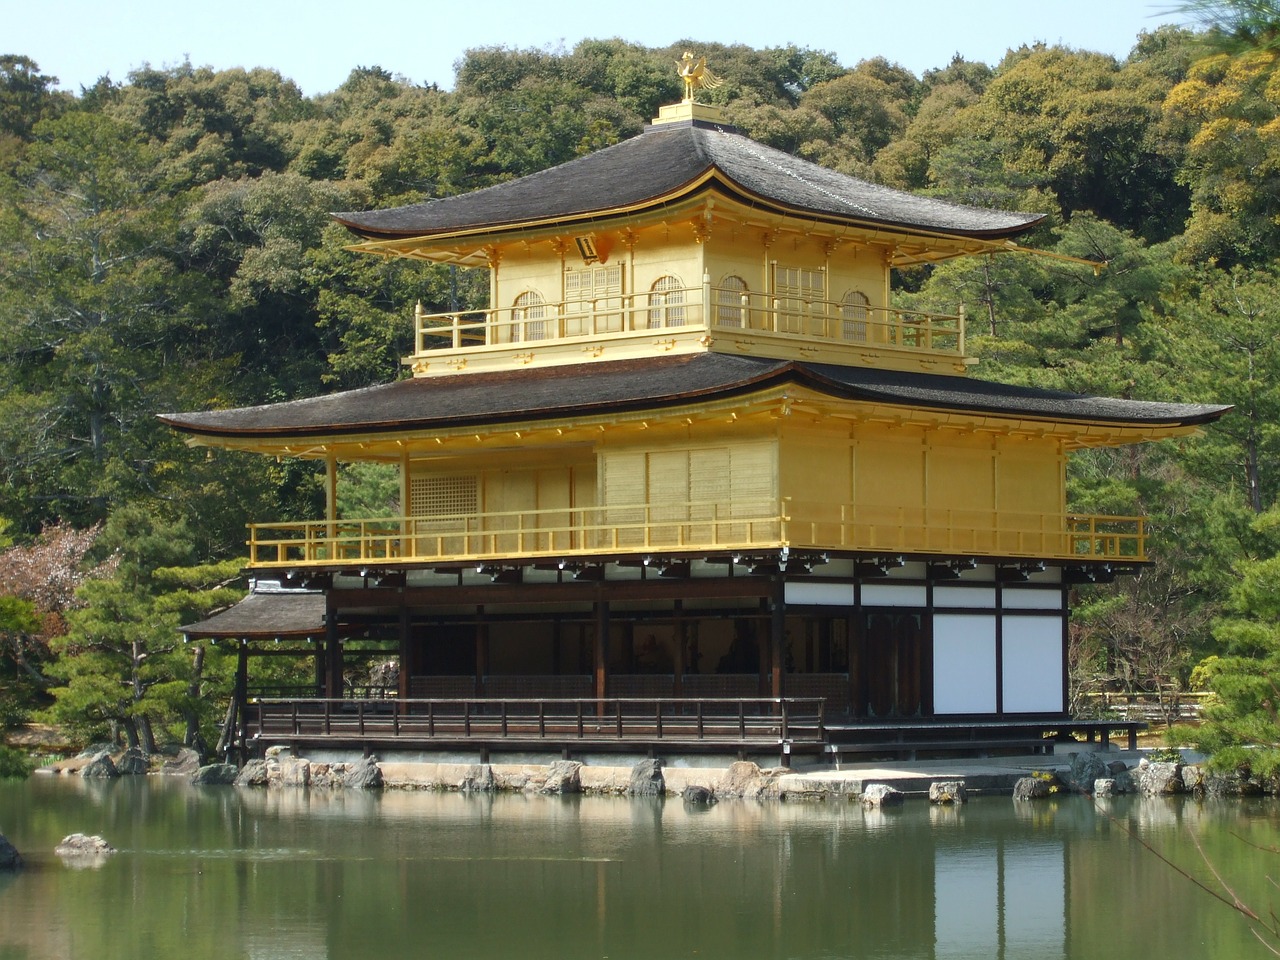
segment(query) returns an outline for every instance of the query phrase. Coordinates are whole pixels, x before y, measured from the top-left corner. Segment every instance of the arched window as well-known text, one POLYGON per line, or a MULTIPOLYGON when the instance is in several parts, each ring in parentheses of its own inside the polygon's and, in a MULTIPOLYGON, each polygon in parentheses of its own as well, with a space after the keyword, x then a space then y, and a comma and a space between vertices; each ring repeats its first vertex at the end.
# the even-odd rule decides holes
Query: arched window
POLYGON ((528 291, 519 295, 513 304, 510 342, 514 343, 523 340, 531 341, 544 339, 546 335, 543 319, 545 315, 545 305, 542 297, 537 291, 528 291))
POLYGON ((746 298, 748 291, 746 283, 740 276, 730 275, 723 278, 717 292, 716 319, 717 325, 727 327, 746 327, 746 298))
POLYGON ((648 328, 655 329, 673 326, 681 326, 685 325, 684 292, 683 285, 678 278, 669 275, 661 277, 652 285, 649 297, 648 328))
POLYGON ((859 291, 850 291, 844 295, 841 306, 842 328, 841 336, 844 340, 864 342, 867 340, 867 323, 869 316, 869 298, 859 291))

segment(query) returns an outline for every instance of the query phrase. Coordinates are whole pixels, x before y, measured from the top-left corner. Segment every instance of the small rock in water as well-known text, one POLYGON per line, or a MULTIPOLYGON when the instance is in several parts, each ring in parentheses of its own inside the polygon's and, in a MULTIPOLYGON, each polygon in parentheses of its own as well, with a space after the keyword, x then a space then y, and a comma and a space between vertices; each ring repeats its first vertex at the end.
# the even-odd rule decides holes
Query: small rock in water
POLYGON ((65 837, 55 848, 54 854, 74 864, 98 865, 111 855, 118 851, 101 837, 75 833, 65 837))
POLYGON ((199 785, 228 785, 234 783, 239 773, 238 768, 233 764, 212 764, 201 767, 191 778, 191 783, 199 785))
POLYGON ((930 783, 929 792, 929 803, 938 804, 965 803, 967 799, 966 786, 964 781, 936 781, 930 783))
POLYGON ((705 786, 697 785, 690 785, 685 788, 682 794, 682 798, 686 804, 691 804, 708 805, 716 802, 713 792, 705 786))
POLYGON ((863 791, 861 800, 864 807, 880 807, 901 805, 904 801, 905 795, 891 786, 884 784, 870 784, 863 791))

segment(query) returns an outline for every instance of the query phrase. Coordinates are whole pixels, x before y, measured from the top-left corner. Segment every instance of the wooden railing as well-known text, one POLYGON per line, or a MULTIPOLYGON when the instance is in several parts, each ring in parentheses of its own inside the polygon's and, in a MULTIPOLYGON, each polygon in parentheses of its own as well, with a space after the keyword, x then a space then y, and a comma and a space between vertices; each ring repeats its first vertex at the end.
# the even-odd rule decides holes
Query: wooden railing
POLYGON ((616 505, 586 508, 483 512, 425 517, 251 524, 248 543, 251 567, 341 566, 500 562, 515 559, 571 560, 605 556, 644 556, 656 553, 759 551, 783 549, 860 551, 1043 559, 1135 562, 1145 560, 1146 535, 1144 518, 798 502, 787 499, 725 504, 702 501, 616 505))
POLYGON ((440 349, 466 352, 482 348, 576 340, 645 336, 664 331, 669 333, 748 332, 791 339, 964 357, 965 323, 964 314, 946 315, 867 305, 854 305, 818 298, 783 297, 716 287, 707 280, 701 285, 664 291, 437 314, 415 313, 415 354, 440 356, 440 349))
POLYGON ((490 698, 363 700, 339 699, 259 700, 247 706, 245 732, 249 738, 430 741, 653 741, 759 743, 820 743, 825 741, 825 701, 821 698, 754 698, 703 699, 661 698, 494 699, 490 698))

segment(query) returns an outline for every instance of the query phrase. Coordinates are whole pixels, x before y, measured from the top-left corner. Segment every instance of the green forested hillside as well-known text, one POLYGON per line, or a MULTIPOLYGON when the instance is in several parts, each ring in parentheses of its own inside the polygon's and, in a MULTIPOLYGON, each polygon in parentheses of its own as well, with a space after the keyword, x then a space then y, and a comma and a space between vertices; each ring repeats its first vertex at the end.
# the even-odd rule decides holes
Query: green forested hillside
MULTIPOLYGON (((1064 262, 1016 256, 958 261, 897 276, 901 304, 949 311, 966 304, 980 376, 1136 398, 1235 403, 1237 410, 1199 439, 1076 455, 1071 478, 1072 506, 1085 511, 1151 515, 1153 564, 1138 575, 1083 593, 1073 625, 1075 691, 1185 683, 1201 659, 1217 654, 1205 676, 1279 645, 1238 626, 1267 616, 1256 571, 1277 555, 1280 484, 1280 53, 1261 39, 1164 28, 1138 37, 1127 59, 1044 45, 1020 47, 995 65, 955 60, 919 76, 878 58, 847 67, 826 52, 786 47, 759 50, 692 40, 653 50, 617 40, 584 41, 571 51, 473 49, 459 59, 453 91, 415 86, 376 67, 355 67, 339 90, 310 99, 275 71, 192 67, 140 71, 69 95, 24 56, 0 56, 0 713, 15 721, 42 707, 89 737, 117 724, 132 737, 189 736, 217 715, 227 672, 215 649, 196 653, 177 642, 174 626, 234 597, 246 518, 320 516, 324 496, 312 465, 193 450, 155 420, 157 412, 271 402, 400 377, 416 300, 432 311, 483 305, 487 281, 464 271, 355 256, 326 214, 447 196, 527 174, 629 137, 682 91, 672 64, 684 49, 698 50, 727 82, 708 94, 749 137, 853 175, 958 201, 1049 213, 1030 245, 1106 264, 1099 273, 1064 262)), ((380 492, 370 477, 364 500, 376 507, 380 492)))

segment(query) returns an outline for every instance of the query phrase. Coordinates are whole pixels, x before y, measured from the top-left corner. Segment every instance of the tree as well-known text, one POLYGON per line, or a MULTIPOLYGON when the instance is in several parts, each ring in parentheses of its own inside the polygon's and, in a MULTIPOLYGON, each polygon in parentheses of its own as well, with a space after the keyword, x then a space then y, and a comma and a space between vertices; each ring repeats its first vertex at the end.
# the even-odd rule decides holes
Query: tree
POLYGON ((124 124, 96 114, 71 112, 37 124, 17 179, 0 182, 0 250, 0 305, 6 320, 0 327, 0 360, 7 373, 0 385, 0 473, 6 482, 2 499, 5 512, 31 530, 59 516, 87 525, 102 518, 117 491, 146 489, 154 483, 150 436, 158 432, 150 414, 167 407, 191 376, 178 361, 208 302, 206 279, 175 264, 173 201, 154 181, 156 155, 124 124))
POLYGON ((1164 103, 1165 125, 1170 134, 1187 142, 1178 180, 1191 192, 1191 215, 1183 240, 1182 258, 1192 261, 1212 260, 1224 266, 1263 264, 1280 253, 1280 112, 1280 50, 1263 47, 1234 54, 1218 53, 1201 58, 1192 66, 1186 79, 1171 91, 1164 103))
MULTIPOLYGON (((1221 769, 1247 768, 1261 777, 1280 776, 1280 554, 1244 564, 1238 582, 1231 591, 1229 615, 1216 622, 1213 636, 1222 646, 1222 654, 1206 658, 1199 667, 1197 679, 1205 683, 1215 699, 1204 708, 1202 724, 1198 728, 1170 731, 1172 740, 1189 739, 1210 756, 1210 764, 1221 769)), ((1280 513, 1273 509, 1257 519, 1256 529, 1273 535, 1280 527, 1280 513)))
POLYGON ((5 573, 0 585, 0 662, 4 666, 2 672, 25 684, 32 700, 50 685, 42 670, 50 658, 50 641, 65 631, 65 615, 76 605, 76 590, 88 580, 110 576, 115 570, 118 558, 110 555, 95 563, 85 561, 100 531, 99 527, 78 530, 66 524, 57 524, 47 528, 30 543, 11 545, 0 553, 0 569, 5 573))
POLYGON ((1005 163, 1026 176, 1043 176, 1057 198, 1064 219, 1085 210, 1156 242, 1176 233, 1186 212, 1186 196, 1175 181, 1175 168, 1163 151, 1161 100, 1173 82, 1150 61, 1141 58, 1122 64, 1104 55, 1049 46, 1016 50, 1005 59, 986 88, 979 103, 965 112, 973 136, 1007 143, 1005 163))
POLYGON ((1180 5, 1179 9, 1205 30, 1200 42, 1215 51, 1234 54, 1252 50, 1280 50, 1280 5, 1273 0, 1193 0, 1180 5))
POLYGON ((1165 389, 1185 400, 1230 403, 1236 408, 1206 435, 1185 446, 1189 468, 1212 482, 1229 485, 1254 514, 1261 514, 1280 498, 1280 474, 1272 468, 1280 459, 1280 319, 1274 294, 1280 275, 1275 270, 1255 271, 1236 269, 1229 272, 1206 270, 1199 274, 1198 295, 1187 299, 1158 328, 1160 354, 1168 372, 1165 389))
POLYGON ((57 115, 67 103, 68 98, 53 89, 57 82, 57 77, 41 74, 36 62, 26 56, 0 55, 0 170, 5 170, 20 157, 23 145, 30 140, 33 128, 40 120, 57 115))
POLYGON ((128 745, 151 753, 157 751, 156 725, 177 723, 190 741, 217 710, 217 703, 202 703, 205 665, 203 656, 189 656, 178 641, 177 626, 244 595, 236 585, 240 562, 193 566, 192 538, 185 523, 161 520, 154 511, 140 504, 118 509, 105 525, 98 547, 119 552, 119 566, 113 577, 86 581, 77 592, 78 607, 67 613, 67 632, 50 643, 59 658, 48 666, 48 674, 60 682, 49 690, 54 700, 48 712, 52 719, 88 739, 124 732, 128 745))

